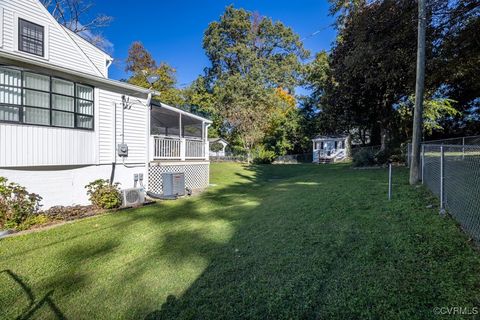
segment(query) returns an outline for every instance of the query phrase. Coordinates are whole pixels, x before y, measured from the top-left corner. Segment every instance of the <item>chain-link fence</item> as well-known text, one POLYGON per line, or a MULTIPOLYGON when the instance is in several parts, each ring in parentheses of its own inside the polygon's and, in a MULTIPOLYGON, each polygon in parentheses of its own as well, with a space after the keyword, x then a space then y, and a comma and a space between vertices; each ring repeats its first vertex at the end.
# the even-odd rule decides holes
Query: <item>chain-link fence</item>
MULTIPOLYGON (((440 211, 447 210, 460 224, 467 233, 478 242, 480 242, 480 142, 476 145, 470 145, 467 143, 475 143, 480 136, 472 137, 458 138, 426 143, 422 144, 421 155, 421 178, 422 182, 434 194, 440 199, 440 211)), ((411 159, 411 148, 409 148, 409 159, 411 159)))
POLYGON ((274 163, 279 164, 287 164, 308 163, 312 163, 313 159, 313 154, 311 153, 306 153, 302 154, 286 155, 277 157, 274 161, 274 163))

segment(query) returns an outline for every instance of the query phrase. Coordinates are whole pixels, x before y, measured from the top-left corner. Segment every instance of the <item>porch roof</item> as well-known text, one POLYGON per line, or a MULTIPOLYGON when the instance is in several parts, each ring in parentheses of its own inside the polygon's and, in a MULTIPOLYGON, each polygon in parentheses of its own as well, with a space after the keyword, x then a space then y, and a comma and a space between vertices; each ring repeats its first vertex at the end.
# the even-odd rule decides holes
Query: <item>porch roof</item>
POLYGON ((333 141, 338 141, 345 140, 347 137, 347 135, 319 135, 312 139, 312 141, 326 141, 328 140, 333 141))
POLYGON ((192 118, 199 120, 208 124, 212 124, 212 121, 208 119, 186 111, 172 106, 166 104, 158 101, 152 100, 151 105, 155 107, 159 107, 167 109, 178 113, 186 116, 192 118))

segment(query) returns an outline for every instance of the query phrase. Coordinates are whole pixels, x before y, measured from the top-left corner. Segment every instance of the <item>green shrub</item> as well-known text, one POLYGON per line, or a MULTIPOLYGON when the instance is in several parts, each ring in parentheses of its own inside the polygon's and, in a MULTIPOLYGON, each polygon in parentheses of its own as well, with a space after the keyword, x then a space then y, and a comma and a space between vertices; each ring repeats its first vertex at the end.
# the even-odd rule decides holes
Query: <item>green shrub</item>
POLYGON ((215 152, 219 152, 223 150, 223 146, 220 142, 216 141, 218 142, 214 142, 210 144, 210 151, 215 152))
POLYGON ((388 162, 390 159, 391 154, 389 150, 379 150, 375 155, 375 164, 380 165, 388 163, 388 162))
POLYGON ((253 163, 256 164, 270 164, 275 160, 276 156, 275 152, 270 150, 266 150, 263 146, 259 147, 254 151, 253 156, 253 163))
POLYGON ((371 166, 376 164, 375 157, 375 151, 369 148, 364 149, 360 150, 354 154, 352 160, 353 166, 358 167, 371 166))
POLYGON ((12 228, 17 229, 28 217, 37 213, 40 207, 40 202, 42 198, 38 195, 33 193, 29 193, 26 188, 12 182, 9 183, 7 179, 3 177, 0 177, 0 228, 4 228, 8 229, 12 228))
POLYGON ((89 195, 89 199, 93 205, 99 208, 106 209, 111 209, 120 207, 122 203, 122 199, 121 194, 119 187, 119 183, 110 184, 108 180, 98 179, 85 186, 87 190, 87 194, 89 195))
POLYGON ((41 225, 46 223, 50 221, 48 217, 44 214, 34 214, 36 215, 31 215, 26 218, 16 229, 19 230, 26 230, 36 225, 41 225))

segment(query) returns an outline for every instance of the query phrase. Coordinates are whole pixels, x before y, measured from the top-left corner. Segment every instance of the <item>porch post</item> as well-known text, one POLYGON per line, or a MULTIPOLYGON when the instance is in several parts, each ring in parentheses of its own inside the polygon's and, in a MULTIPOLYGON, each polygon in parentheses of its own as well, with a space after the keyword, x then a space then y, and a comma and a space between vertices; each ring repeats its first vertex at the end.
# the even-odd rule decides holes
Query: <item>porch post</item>
POLYGON ((182 137, 181 139, 180 137, 180 159, 181 161, 185 161, 186 157, 186 139, 182 137))
POLYGON ((204 128, 203 136, 204 138, 204 145, 205 149, 204 154, 206 162, 207 161, 209 161, 209 149, 208 132, 208 126, 209 128, 210 124, 205 124, 203 121, 202 126, 202 128, 204 128))

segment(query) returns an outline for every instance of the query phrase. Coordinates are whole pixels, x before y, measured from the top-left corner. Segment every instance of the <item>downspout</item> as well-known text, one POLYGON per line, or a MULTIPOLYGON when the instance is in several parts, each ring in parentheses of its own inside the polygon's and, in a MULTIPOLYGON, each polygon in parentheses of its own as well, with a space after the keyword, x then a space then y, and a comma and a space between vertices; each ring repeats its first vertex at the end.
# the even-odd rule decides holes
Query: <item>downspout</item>
POLYGON ((145 180, 143 181, 146 181, 145 186, 140 180, 140 184, 145 190, 150 187, 148 186, 149 177, 150 155, 150 143, 151 121, 151 106, 152 94, 150 91, 147 98, 147 115, 146 136, 146 145, 145 166, 145 180))
POLYGON ((117 156, 116 151, 117 146, 116 145, 116 137, 117 133, 116 129, 117 123, 117 104, 115 103, 113 104, 114 108, 114 125, 113 132, 114 130, 113 143, 113 159, 111 172, 110 177, 110 185, 112 185, 115 177, 116 157, 117 156))

